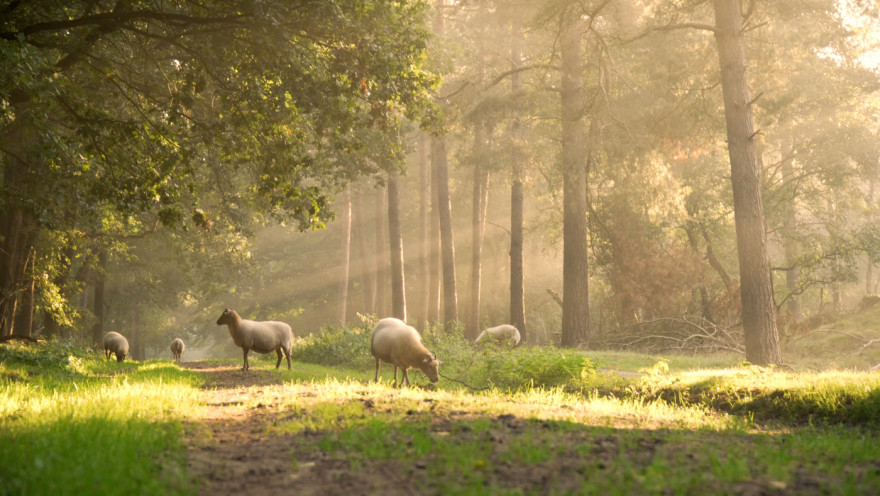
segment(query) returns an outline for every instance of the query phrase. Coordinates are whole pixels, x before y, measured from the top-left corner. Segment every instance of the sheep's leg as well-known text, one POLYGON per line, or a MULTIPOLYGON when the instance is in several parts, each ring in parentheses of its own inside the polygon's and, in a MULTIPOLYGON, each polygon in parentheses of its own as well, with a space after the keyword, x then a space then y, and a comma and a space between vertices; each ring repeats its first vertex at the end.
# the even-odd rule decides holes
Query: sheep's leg
POLYGON ((246 372, 249 368, 248 357, 248 352, 249 352, 248 348, 244 347, 243 348, 243 366, 242 370, 246 372))
POLYGON ((397 370, 398 368, 396 364, 394 366, 394 382, 395 386, 397 386, 399 385, 397 381, 397 370))
POLYGON ((375 378, 375 382, 378 382, 379 380, 379 373, 380 365, 380 361, 377 357, 376 362, 376 367, 375 378))
POLYGON ((282 358, 282 352, 280 348, 281 347, 277 348, 276 349, 277 358, 276 369, 279 369, 282 358))
POLYGON ((288 366, 288 370, 291 370, 291 351, 290 349, 286 349, 284 350, 287 361, 288 366))
POLYGON ((402 375, 403 377, 402 378, 404 382, 407 386, 410 386, 410 382, 408 377, 408 373, 406 368, 402 368, 403 373, 402 375))

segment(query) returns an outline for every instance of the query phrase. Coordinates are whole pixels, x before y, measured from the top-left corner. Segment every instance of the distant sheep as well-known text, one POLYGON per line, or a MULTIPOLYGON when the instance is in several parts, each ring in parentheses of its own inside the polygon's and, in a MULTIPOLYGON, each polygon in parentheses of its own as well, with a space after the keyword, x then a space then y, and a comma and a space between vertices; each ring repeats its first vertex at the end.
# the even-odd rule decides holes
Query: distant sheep
POLYGON ((490 340, 500 344, 510 344, 514 347, 518 345, 521 339, 520 333, 517 328, 511 325, 504 324, 484 330, 476 339, 474 344, 478 345, 486 341, 490 340))
POLYGON ((273 351, 277 353, 276 369, 280 368, 283 351, 288 363, 288 369, 291 369, 291 351, 293 340, 293 334, 290 326, 286 323, 274 321, 255 321, 242 319, 236 311, 226 308, 217 321, 217 325, 227 325, 231 336, 235 344, 243 349, 243 371, 249 370, 248 354, 250 350, 265 354, 273 351))
POLYGON ((115 354, 118 362, 123 362, 125 358, 129 353, 129 343, 125 337, 116 332, 108 332, 103 337, 102 341, 106 359, 110 359, 110 354, 115 354))
POLYGON ((171 342, 170 349, 176 362, 180 362, 181 356, 185 349, 185 345, 182 339, 176 338, 171 342))
POLYGON ((410 384, 407 371, 410 368, 416 368, 422 371, 433 382, 437 382, 439 378, 439 366, 442 362, 437 359, 435 354, 431 352, 425 347, 417 330, 397 318, 386 318, 379 321, 373 330, 371 344, 371 354, 376 360, 376 370, 375 379, 378 383, 379 378, 380 360, 394 365, 394 379, 397 384, 397 372, 398 366, 403 372, 403 381, 408 385, 410 384))

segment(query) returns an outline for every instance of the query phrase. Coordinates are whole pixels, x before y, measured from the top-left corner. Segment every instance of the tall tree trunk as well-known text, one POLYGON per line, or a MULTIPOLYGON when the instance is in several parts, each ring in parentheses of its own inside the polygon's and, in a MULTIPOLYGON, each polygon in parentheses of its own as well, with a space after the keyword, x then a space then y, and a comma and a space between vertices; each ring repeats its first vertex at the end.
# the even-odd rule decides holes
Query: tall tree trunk
POLYGON ((436 183, 432 182, 432 186, 431 190, 433 207, 432 209, 430 223, 430 255, 429 268, 430 272, 429 283, 429 307, 428 320, 432 322, 439 322, 441 318, 442 280, 441 246, 440 237, 439 217, 436 206, 436 183))
MULTIPOLYGON (((524 256, 523 251, 524 230, 523 159, 521 151, 523 136, 522 123, 517 115, 511 125, 511 135, 514 143, 512 147, 511 164, 513 179, 511 190, 511 226, 510 263, 510 323, 520 331, 522 341, 527 340, 527 333, 525 315, 524 282, 524 256)), ((511 57, 513 69, 520 68, 522 58, 520 46, 522 35, 521 27, 515 21, 512 26, 511 49, 511 57)), ((517 72, 512 75, 511 82, 511 93, 515 99, 522 90, 522 82, 521 73, 517 72)))
MULTIPOLYGON (((471 290, 468 318, 466 329, 465 338, 472 341, 477 337, 480 331, 480 319, 482 268, 482 254, 488 198, 488 188, 489 176, 488 171, 478 160, 474 167, 473 182, 472 239, 471 290)), ((474 138, 474 155, 479 158, 483 145, 483 124, 478 123, 474 138)))
POLYGON ((431 283, 432 279, 431 272, 431 263, 432 257, 430 249, 430 228, 431 224, 429 207, 430 203, 430 168, 428 155, 429 139, 427 135, 422 133, 419 138, 419 192, 420 204, 419 209, 420 229, 419 248, 420 246, 419 281, 418 287, 419 293, 419 311, 417 316, 419 320, 421 329, 426 329, 430 320, 431 314, 430 310, 431 304, 431 283))
POLYGON ((96 276, 93 305, 93 311, 96 321, 92 328, 92 341, 99 346, 102 342, 102 338, 105 331, 105 291, 106 281, 107 259, 108 259, 106 249, 102 248, 99 254, 99 265, 96 276))
POLYGON ((351 243, 352 233, 352 210, 351 187, 349 184, 345 189, 342 207, 342 218, 343 238, 341 268, 341 277, 339 291, 340 294, 339 299, 340 304, 339 315, 339 323, 343 326, 346 324, 347 318, 348 294, 349 286, 351 243))
POLYGON ((443 318, 444 327, 448 328, 457 322, 457 297, 454 246, 451 211, 451 204, 448 179, 448 168, 446 142, 444 137, 439 136, 433 138, 432 149, 432 162, 434 170, 435 200, 439 216, 442 270, 443 318))
POLYGON ((376 302, 375 313, 380 319, 388 315, 387 293, 387 264, 388 258, 386 248, 387 233, 385 220, 387 216, 385 201, 386 200, 384 187, 377 188, 376 205, 376 214, 375 245, 376 249, 375 258, 376 268, 375 272, 376 276, 376 302))
POLYGON ((562 121, 562 161, 564 186, 563 249, 563 304, 561 345, 568 347, 576 346, 589 340, 589 292, 588 279, 589 273, 587 244, 586 157, 586 138, 583 114, 584 104, 583 76, 584 70, 581 33, 577 17, 563 14, 560 44, 562 72, 561 93, 562 121))
POLYGON ((758 169, 750 91, 747 82, 741 6, 741 0, 713 0, 715 15, 715 35, 718 48, 730 160, 741 289, 743 326, 745 337, 746 359, 755 364, 777 364, 781 362, 775 318, 761 191, 760 173, 758 169))
POLYGON ((403 240, 400 219, 400 209, 399 176, 397 172, 390 172, 388 178, 388 218, 390 250, 392 316, 405 321, 407 320, 405 287, 403 240))
POLYGON ((784 205, 783 234, 783 247, 786 264, 788 268, 785 272, 786 278, 786 286, 791 295, 787 303, 787 308, 795 323, 802 320, 803 315, 800 297, 800 269, 797 263, 797 259, 800 254, 800 247, 795 238, 797 227, 797 215, 794 203, 794 192, 796 188, 794 184, 794 171, 792 153, 793 146, 791 137, 787 137, 782 141, 781 150, 783 155, 781 168, 783 189, 792 192, 792 199, 784 205))
POLYGON ((16 208, 3 218, 3 246, 0 252, 0 299, 0 335, 5 336, 13 333, 14 327, 16 301, 19 291, 17 275, 20 271, 20 261, 24 259, 22 255, 23 222, 24 216, 20 209, 16 208))
MULTIPOLYGON (((435 210, 438 212, 441 250, 443 318, 444 328, 448 328, 457 321, 457 298, 454 249, 454 245, 448 177, 448 169, 446 139, 442 136, 434 136, 432 140, 432 148, 431 159, 432 163, 433 195, 435 210)), ((436 0, 435 16, 433 22, 433 29, 436 36, 441 39, 445 32, 445 0, 436 0)))
POLYGON ((368 225, 366 211, 364 205, 364 191, 359 188, 354 196, 354 206, 352 214, 353 226, 353 234, 355 238, 358 249, 360 273, 364 301, 363 304, 363 311, 367 313, 375 313, 375 275, 374 271, 375 265, 371 257, 372 253, 367 248, 368 238, 367 233, 373 230, 368 225))

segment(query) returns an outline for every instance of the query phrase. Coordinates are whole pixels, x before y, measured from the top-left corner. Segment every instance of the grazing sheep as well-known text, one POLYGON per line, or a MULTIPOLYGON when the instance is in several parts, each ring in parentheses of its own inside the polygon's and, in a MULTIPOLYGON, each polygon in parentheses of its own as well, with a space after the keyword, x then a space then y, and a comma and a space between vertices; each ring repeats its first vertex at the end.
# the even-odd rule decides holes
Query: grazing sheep
POLYGON ((410 368, 416 368, 422 371, 433 382, 437 382, 439 378, 439 366, 442 362, 437 359, 435 354, 431 352, 425 347, 417 330, 397 318, 386 318, 379 321, 373 330, 371 344, 371 354, 376 360, 376 374, 375 379, 378 383, 380 360, 394 365, 394 379, 397 384, 397 372, 398 366, 403 372, 403 381, 408 385, 410 384, 407 371, 410 368))
POLYGON ((288 369, 291 370, 291 361, 290 357, 293 339, 291 327, 286 323, 274 321, 255 321, 242 319, 236 311, 226 308, 217 321, 217 325, 227 325, 235 344, 243 349, 243 356, 244 364, 242 370, 246 371, 249 369, 248 354, 250 350, 265 354, 273 351, 277 353, 276 370, 280 367, 283 352, 287 359, 288 369))
POLYGON ((512 343, 513 348, 519 344, 521 338, 520 333, 514 326, 505 324, 483 330, 474 343, 476 346, 485 341, 490 340, 500 343, 512 343))
POLYGON ((185 349, 185 345, 182 339, 176 338, 171 342, 170 349, 176 362, 180 362, 181 356, 185 349))
POLYGON ((126 356, 129 352, 129 344, 126 338, 117 332, 108 332, 103 337, 103 347, 106 359, 110 359, 111 353, 115 354, 118 362, 123 362, 126 356))

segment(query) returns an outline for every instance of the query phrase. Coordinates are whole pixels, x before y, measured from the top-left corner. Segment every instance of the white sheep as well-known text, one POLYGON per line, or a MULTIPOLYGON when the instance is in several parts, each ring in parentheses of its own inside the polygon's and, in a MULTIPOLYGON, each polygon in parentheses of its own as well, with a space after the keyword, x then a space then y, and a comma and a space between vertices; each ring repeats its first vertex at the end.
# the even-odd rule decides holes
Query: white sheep
POLYGON ((176 362, 180 362, 181 356, 185 349, 185 345, 182 339, 176 338, 171 342, 170 349, 176 362))
POLYGON ((291 351, 293 340, 293 334, 290 326, 286 323, 275 321, 255 321, 242 319, 236 311, 226 308, 217 321, 217 325, 227 325, 235 344, 243 349, 243 358, 244 364, 242 370, 246 371, 249 369, 248 354, 250 350, 265 354, 273 351, 277 353, 276 370, 280 367, 283 352, 287 359, 288 369, 291 370, 291 351))
POLYGON ((435 354, 431 352, 425 347, 417 330, 397 318, 384 318, 377 323, 372 333, 371 346, 371 354, 376 360, 376 372, 375 379, 378 383, 379 378, 380 360, 394 365, 394 379, 397 384, 397 372, 398 366, 403 372, 403 381, 408 385, 410 384, 407 371, 410 368, 416 368, 422 371, 433 382, 437 382, 439 378, 439 366, 442 362, 437 359, 435 354))
POLYGON ((106 359, 110 359, 110 354, 115 354, 118 362, 123 362, 129 351, 129 344, 126 338, 117 332, 108 332, 103 337, 102 341, 106 359))
POLYGON ((473 344, 478 345, 484 341, 491 340, 497 343, 506 343, 510 344, 514 347, 518 345, 521 338, 520 333, 517 328, 511 325, 506 324, 488 328, 480 333, 473 344))

